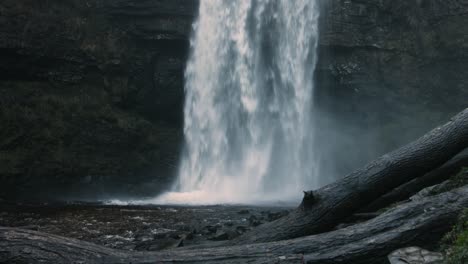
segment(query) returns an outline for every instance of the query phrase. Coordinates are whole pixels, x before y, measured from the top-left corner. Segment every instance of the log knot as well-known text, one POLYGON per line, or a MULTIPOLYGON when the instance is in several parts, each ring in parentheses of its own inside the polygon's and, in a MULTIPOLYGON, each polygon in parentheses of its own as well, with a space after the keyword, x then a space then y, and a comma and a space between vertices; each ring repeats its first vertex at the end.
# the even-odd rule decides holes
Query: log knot
POLYGON ((304 195, 301 206, 302 208, 307 209, 311 207, 316 201, 317 200, 315 195, 313 191, 304 191, 304 195))

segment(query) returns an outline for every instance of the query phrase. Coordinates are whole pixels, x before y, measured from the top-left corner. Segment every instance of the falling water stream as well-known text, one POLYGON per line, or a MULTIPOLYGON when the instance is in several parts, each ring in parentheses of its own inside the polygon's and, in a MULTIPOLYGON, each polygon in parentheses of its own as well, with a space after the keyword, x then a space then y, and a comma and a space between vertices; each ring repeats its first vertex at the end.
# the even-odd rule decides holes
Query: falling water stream
POLYGON ((177 182, 172 192, 160 196, 156 201, 167 203, 252 203, 270 200, 288 200, 297 198, 301 191, 316 186, 318 182, 314 156, 312 120, 313 84, 318 36, 318 22, 319 10, 315 0, 201 0, 198 19, 194 24, 194 34, 191 41, 191 55, 185 72, 186 94, 184 116, 185 151, 182 158, 177 182))

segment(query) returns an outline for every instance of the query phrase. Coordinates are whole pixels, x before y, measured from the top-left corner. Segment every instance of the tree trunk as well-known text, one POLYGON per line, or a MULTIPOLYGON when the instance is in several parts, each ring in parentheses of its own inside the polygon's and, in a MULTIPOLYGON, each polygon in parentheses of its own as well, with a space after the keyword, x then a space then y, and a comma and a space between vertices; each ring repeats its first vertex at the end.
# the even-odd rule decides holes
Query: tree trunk
POLYGON ((364 264, 382 263, 390 252, 401 247, 414 246, 426 247, 436 242, 446 232, 457 217, 460 211, 468 206, 468 186, 435 196, 401 205, 367 222, 327 233, 283 241, 234 246, 190 250, 184 249, 179 249, 156 252, 134 252, 111 249, 74 239, 70 239, 29 230, 1 227, 0 232, 0 263, 157 263, 172 263, 176 262, 195 263, 310 263, 324 264, 331 263, 337 264, 342 263, 364 264))
POLYGON ((344 178, 315 191, 305 192, 304 198, 299 208, 293 211, 287 216, 260 226, 233 241, 232 244, 240 244, 276 241, 314 234, 330 230, 345 218, 357 211, 391 190, 440 166, 468 146, 468 108, 454 117, 446 124, 431 131, 417 140, 388 154, 384 155, 361 169, 355 171, 344 178))
POLYGON ((386 194, 382 196, 364 208, 359 210, 361 212, 373 212, 397 202, 406 200, 421 190, 427 187, 442 183, 443 182, 456 174, 464 167, 468 167, 468 147, 440 167, 428 173, 421 177, 412 180, 398 187, 386 194))

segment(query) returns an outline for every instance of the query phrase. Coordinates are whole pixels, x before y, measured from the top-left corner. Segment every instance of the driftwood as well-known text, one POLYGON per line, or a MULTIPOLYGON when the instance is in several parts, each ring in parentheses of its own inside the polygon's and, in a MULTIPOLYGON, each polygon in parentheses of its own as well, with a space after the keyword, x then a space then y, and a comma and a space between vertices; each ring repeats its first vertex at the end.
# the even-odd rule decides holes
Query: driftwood
POLYGON ((468 147, 440 167, 428 173, 421 177, 412 180, 398 187, 386 194, 382 196, 364 208, 360 209, 360 212, 373 212, 397 202, 406 200, 421 190, 427 187, 442 183, 443 182, 460 171, 464 167, 468 167, 468 147))
POLYGON ((428 247, 439 239, 456 219, 459 212, 464 208, 468 207, 468 186, 435 196, 398 206, 367 222, 326 233, 283 241, 245 245, 190 250, 184 249, 179 249, 156 252, 134 252, 111 249, 81 241, 33 231, 13 228, 0 228, 0 263, 158 263, 301 263, 349 263, 358 264, 385 263, 386 256, 395 249, 408 246, 415 246, 428 247))
POLYGON ((316 191, 305 192, 304 198, 300 207, 292 212, 287 216, 260 226, 233 241, 232 244, 243 244, 276 241, 324 232, 330 230, 344 219, 391 190, 434 169, 436 169, 468 146, 468 108, 454 117, 446 124, 431 131, 417 140, 388 154, 384 155, 363 168, 353 172, 344 178, 334 183, 321 188, 316 191))

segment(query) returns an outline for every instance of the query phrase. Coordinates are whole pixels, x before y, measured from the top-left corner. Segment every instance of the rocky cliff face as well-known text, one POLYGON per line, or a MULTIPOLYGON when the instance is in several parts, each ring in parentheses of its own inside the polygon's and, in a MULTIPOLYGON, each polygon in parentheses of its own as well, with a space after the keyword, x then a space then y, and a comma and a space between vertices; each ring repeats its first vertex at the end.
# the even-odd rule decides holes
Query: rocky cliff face
POLYGON ((419 136, 435 126, 444 122, 453 114, 468 106, 468 0, 413 0, 409 1, 381 0, 322 0, 321 31, 316 91, 317 107, 320 112, 318 131, 323 166, 336 175, 340 175, 376 156, 382 154, 419 136))
POLYGON ((152 1, 148 0, 52 0, 46 1, 24 0, 5 0, 0 2, 0 162, 0 193, 9 197, 53 195, 66 195, 72 198, 78 193, 124 193, 132 195, 154 192, 168 184, 177 164, 181 140, 183 92, 183 72, 188 50, 188 40, 192 24, 198 5, 196 1, 173 0, 152 1))
MULTIPOLYGON (((74 197, 79 194, 116 194, 141 195, 154 193, 171 182, 177 164, 182 138, 183 72, 188 52, 190 31, 198 6, 197 0, 2 0, 0 6, 0 196, 16 197, 49 195, 74 197)), ((320 0, 322 5, 320 46, 316 89, 317 133, 323 168, 333 175, 341 175, 371 158, 415 137, 466 106, 468 90, 468 2, 464 0, 320 0)))

